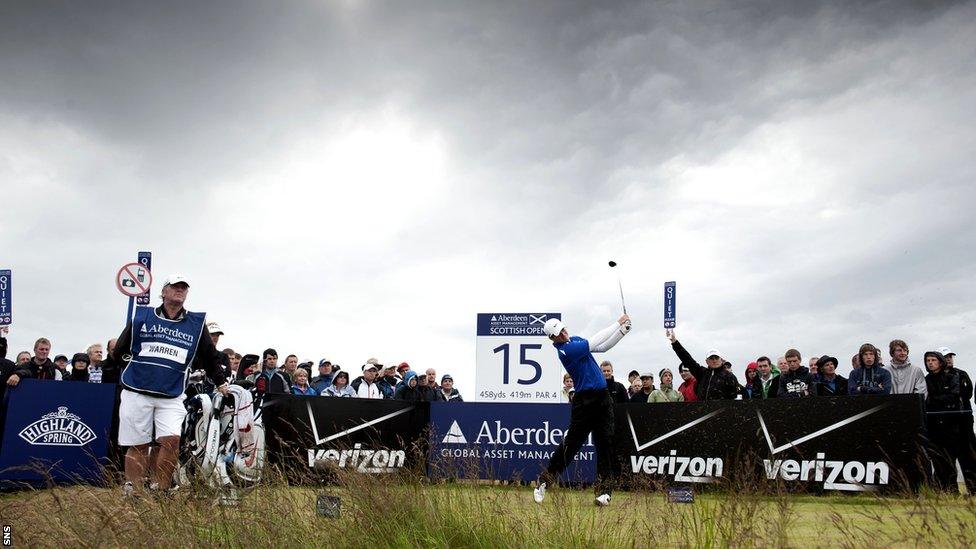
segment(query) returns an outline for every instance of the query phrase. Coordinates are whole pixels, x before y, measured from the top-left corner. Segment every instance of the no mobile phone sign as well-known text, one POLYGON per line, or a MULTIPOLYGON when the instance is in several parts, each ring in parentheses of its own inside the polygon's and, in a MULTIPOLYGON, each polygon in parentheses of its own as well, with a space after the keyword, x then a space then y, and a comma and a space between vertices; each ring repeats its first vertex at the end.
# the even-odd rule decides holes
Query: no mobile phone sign
POLYGON ((676 324, 676 282, 672 281, 664 283, 664 328, 669 329, 675 328, 676 324))
POLYGON ((134 262, 125 265, 118 271, 116 279, 117 289, 124 295, 131 297, 136 297, 149 291, 152 283, 152 276, 150 270, 144 265, 138 262, 134 262))

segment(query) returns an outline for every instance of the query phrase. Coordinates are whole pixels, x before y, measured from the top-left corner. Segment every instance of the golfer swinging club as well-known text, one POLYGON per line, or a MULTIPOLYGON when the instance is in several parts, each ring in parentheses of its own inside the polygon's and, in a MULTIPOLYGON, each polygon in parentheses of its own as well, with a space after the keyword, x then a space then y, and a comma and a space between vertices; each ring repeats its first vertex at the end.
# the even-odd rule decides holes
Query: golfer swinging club
POLYGON ((593 336, 589 341, 577 336, 570 336, 564 324, 558 319, 549 319, 544 326, 544 331, 553 343, 560 361, 573 380, 576 391, 571 404, 571 418, 568 432, 554 452, 546 469, 539 479, 533 495, 536 503, 544 500, 547 483, 554 483, 578 453, 588 436, 592 431, 597 459, 596 497, 595 504, 599 506, 609 506, 612 488, 620 472, 620 467, 612 448, 614 424, 613 411, 614 404, 603 375, 592 353, 608 351, 631 330, 631 321, 626 313, 617 322, 593 336))

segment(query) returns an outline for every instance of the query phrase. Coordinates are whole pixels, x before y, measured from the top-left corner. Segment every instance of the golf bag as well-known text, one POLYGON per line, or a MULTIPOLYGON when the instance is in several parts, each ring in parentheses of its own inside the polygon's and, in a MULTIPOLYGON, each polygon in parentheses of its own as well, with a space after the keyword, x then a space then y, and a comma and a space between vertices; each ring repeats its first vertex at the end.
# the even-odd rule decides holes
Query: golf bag
POLYGON ((259 400, 255 400, 252 390, 236 384, 230 385, 227 395, 206 392, 205 382, 201 381, 192 385, 184 404, 187 410, 182 429, 177 483, 184 486, 199 481, 219 491, 222 503, 235 503, 241 496, 238 490, 246 490, 253 487, 261 480, 265 458, 265 435, 259 400))

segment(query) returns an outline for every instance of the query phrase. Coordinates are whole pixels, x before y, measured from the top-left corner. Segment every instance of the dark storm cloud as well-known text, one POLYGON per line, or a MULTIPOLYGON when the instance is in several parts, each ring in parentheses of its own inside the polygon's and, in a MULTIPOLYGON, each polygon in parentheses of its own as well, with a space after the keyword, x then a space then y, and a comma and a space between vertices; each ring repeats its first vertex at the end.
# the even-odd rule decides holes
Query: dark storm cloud
MULTIPOLYGON (((36 246, 53 250, 64 264, 91 264, 93 250, 129 249, 144 242, 180 251, 183 262, 228 279, 227 272, 253 274, 273 306, 252 329, 257 333, 285 332, 318 286, 330 289, 328 313, 350 318, 413 291, 435 295, 429 309, 553 303, 577 319, 612 311, 587 307, 588 300, 615 296, 590 290, 599 276, 581 264, 603 265, 610 253, 646 263, 628 272, 645 288, 636 291, 634 309, 655 319, 658 279, 679 274, 696 293, 682 311, 700 340, 712 338, 732 352, 751 353, 750 340, 773 348, 798 338, 850 346, 869 323, 880 335, 912 316, 945 338, 974 299, 965 283, 976 264, 970 247, 974 142, 975 5, 934 2, 671 2, 429 3, 291 2, 146 3, 6 2, 0 8, 0 115, 18 152, 0 156, 16 206, 3 222, 6 257, 37 264, 36 246), (421 135, 439 135, 450 164, 447 183, 418 215, 395 229, 389 241, 373 234, 389 220, 375 218, 370 201, 383 202, 383 187, 356 201, 324 200, 286 180, 275 167, 315 135, 370 124, 387 108, 421 135), (280 198, 295 193, 294 208, 243 207, 250 185, 280 198), (746 162, 772 173, 758 185, 729 174, 746 162), (257 229, 246 238, 220 224, 227 217, 247 219, 257 229), (348 209, 362 214, 353 224, 329 226, 330 215, 348 209), (716 177, 754 193, 746 198, 725 192, 716 177), (788 169, 793 165, 821 171, 822 181, 788 169), (382 265, 366 276, 346 264, 382 265), (357 243, 345 251, 321 234, 357 243), (24 150, 42 161, 20 169, 24 150), (362 296, 362 304, 342 302, 342 291, 362 296), (45 217, 31 206, 45 198, 45 217), (157 205, 177 202, 179 215, 157 205), (704 183, 687 174, 705 169, 704 183), (207 194, 219 181, 225 194, 207 194), (86 223, 69 224, 82 211, 86 223)), ((58 271, 34 264, 18 271, 46 288, 58 288, 58 271)), ((72 297, 70 286, 28 304, 49 311, 72 297)), ((52 331, 66 335, 79 320, 46 313, 52 331)), ((649 320, 640 326, 643 347, 661 343, 649 320)), ((448 337, 468 342, 464 329, 430 321, 448 337)), ((643 348, 634 348, 629 360, 646 360, 643 348)), ((114 328, 118 319, 106 313, 101 322, 114 328)), ((107 296, 85 296, 92 308, 107 296)))

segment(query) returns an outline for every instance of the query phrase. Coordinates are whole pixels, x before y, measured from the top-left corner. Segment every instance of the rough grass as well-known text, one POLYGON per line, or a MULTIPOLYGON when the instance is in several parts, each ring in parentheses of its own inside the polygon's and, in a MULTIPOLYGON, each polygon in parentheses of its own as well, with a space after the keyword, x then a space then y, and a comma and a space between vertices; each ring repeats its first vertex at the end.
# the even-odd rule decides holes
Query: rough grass
POLYGON ((797 547, 976 546, 976 500, 930 493, 911 498, 885 498, 861 495, 853 496, 760 495, 737 492, 698 494, 694 504, 668 504, 662 492, 617 492, 609 508, 594 507, 591 490, 551 489, 544 504, 534 504, 529 487, 520 486, 489 486, 465 483, 432 485, 407 478, 345 476, 340 487, 290 487, 278 479, 250 492, 237 507, 218 506, 206 490, 187 489, 172 497, 145 497, 123 500, 120 488, 71 487, 19 492, 0 496, 0 519, 13 527, 14 547, 419 547, 541 547, 754 546, 797 547), (341 497, 343 507, 340 519, 323 518, 314 513, 316 496, 324 493, 341 497))

